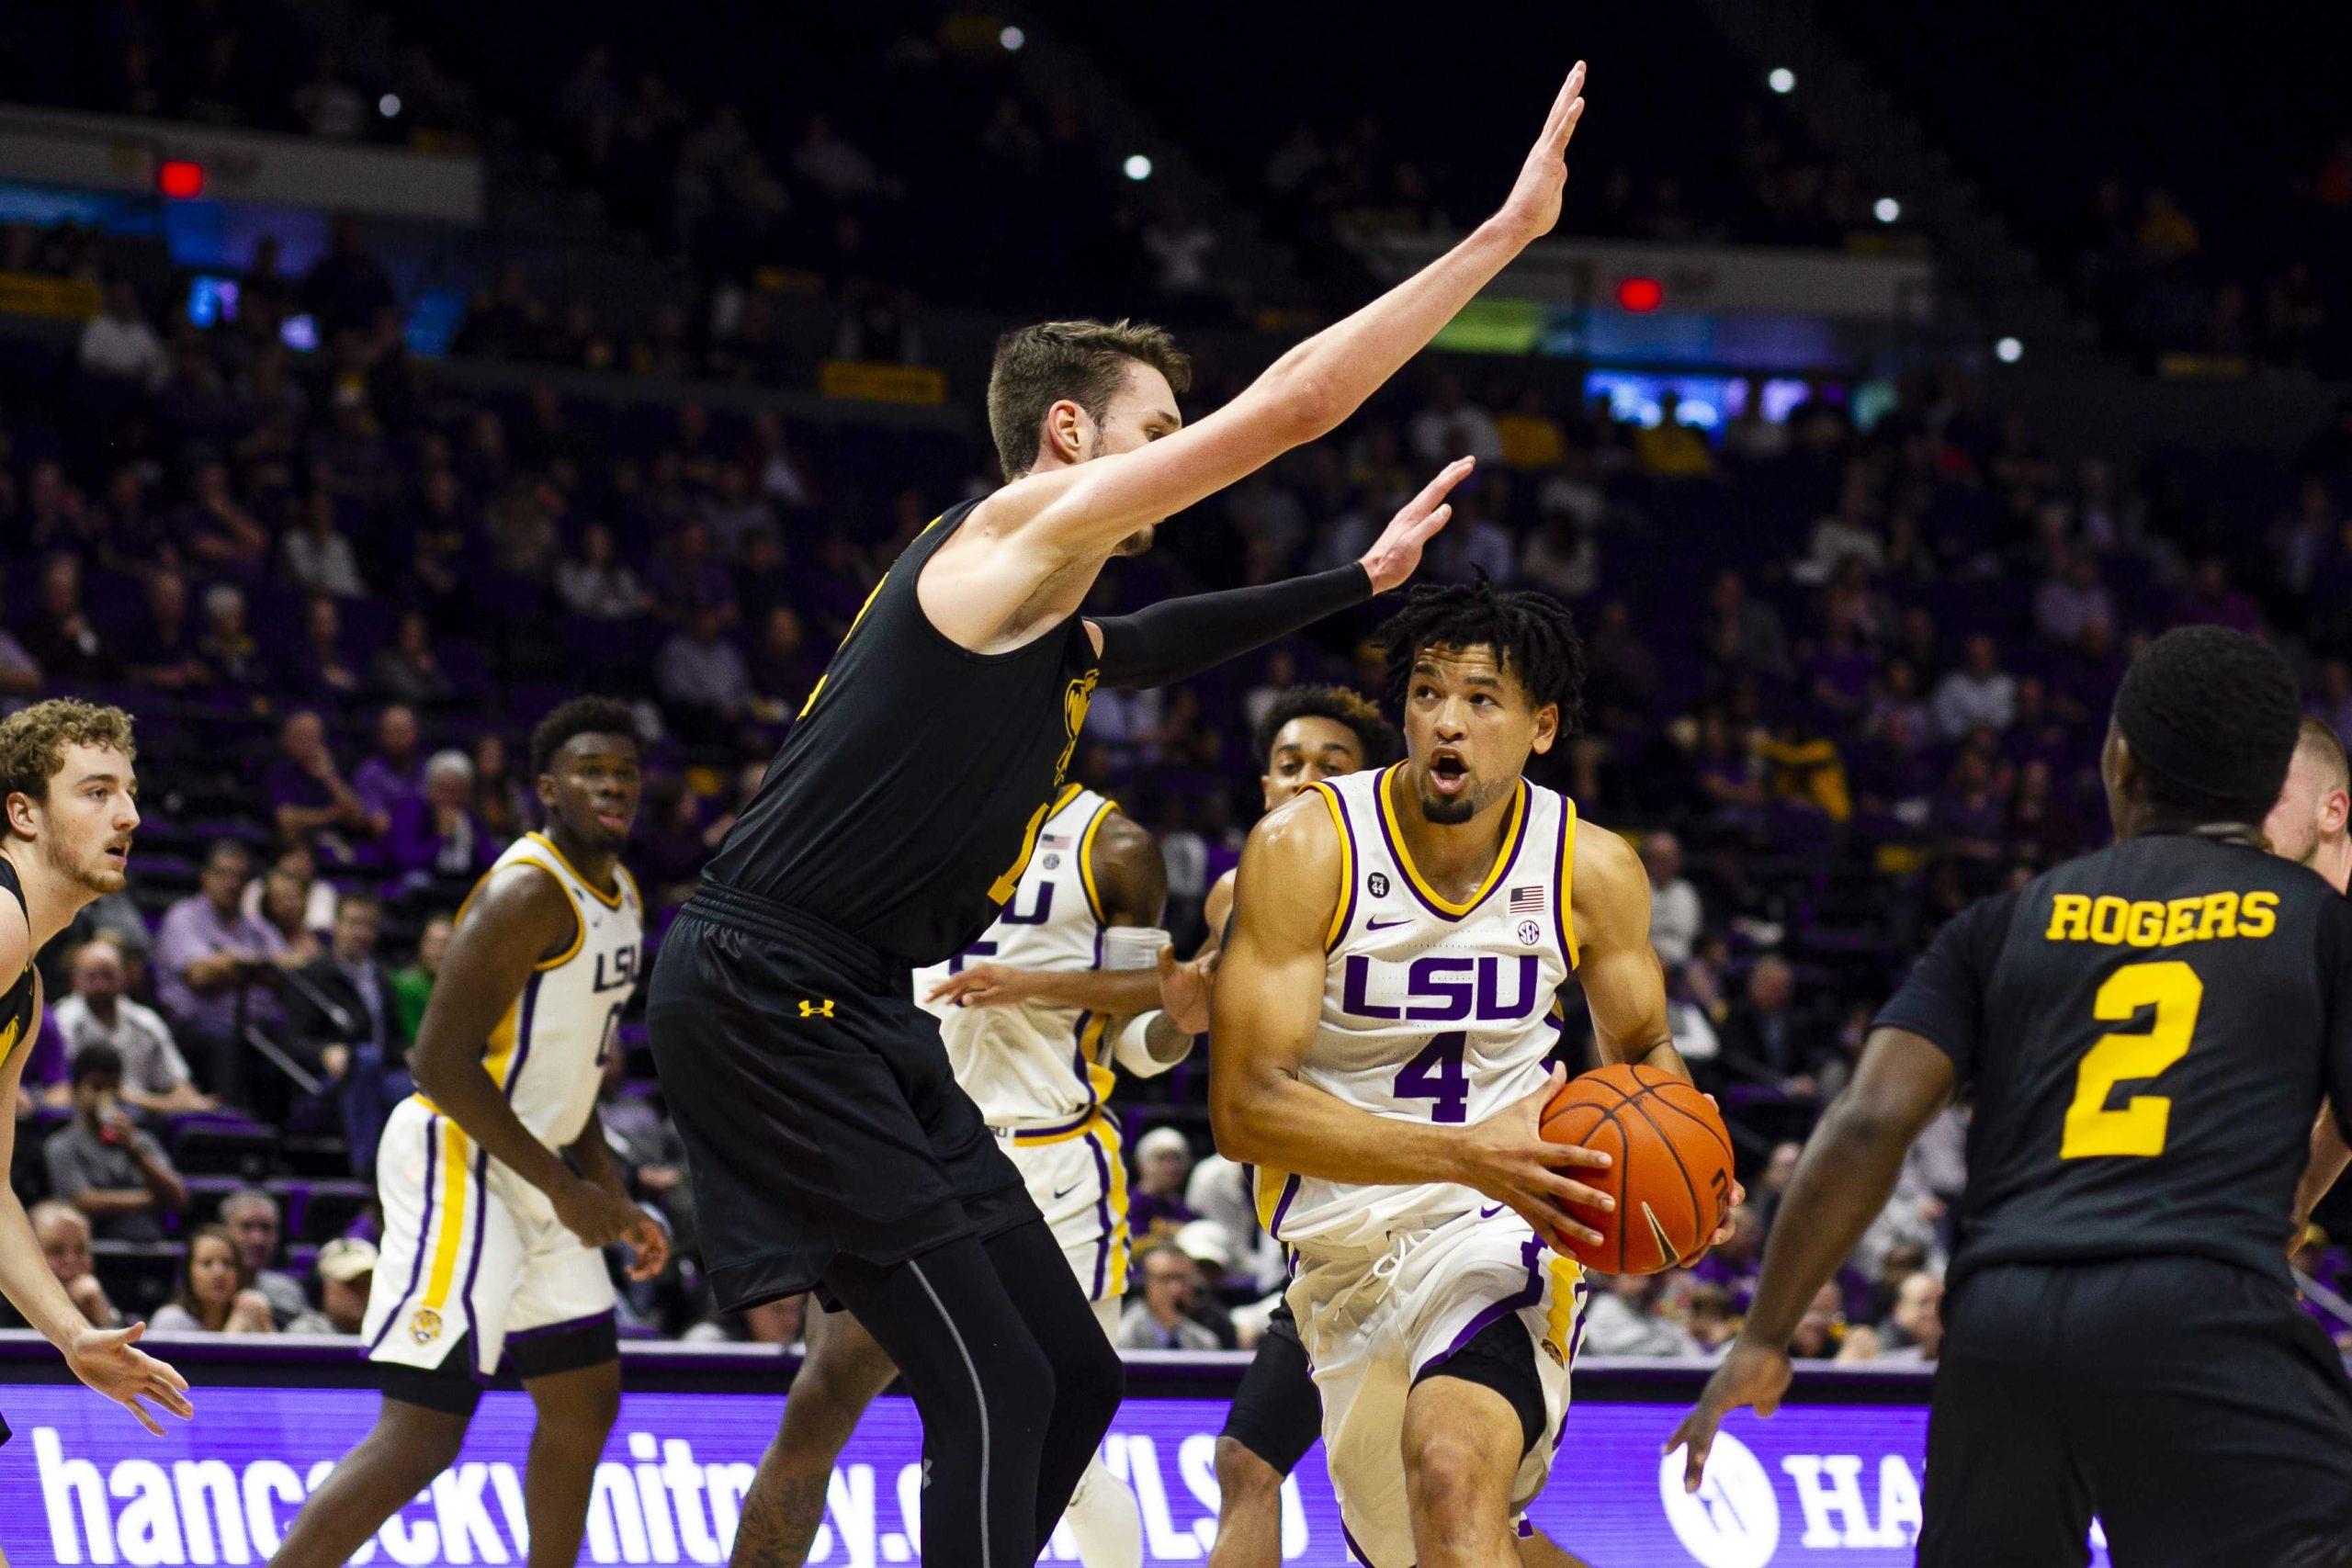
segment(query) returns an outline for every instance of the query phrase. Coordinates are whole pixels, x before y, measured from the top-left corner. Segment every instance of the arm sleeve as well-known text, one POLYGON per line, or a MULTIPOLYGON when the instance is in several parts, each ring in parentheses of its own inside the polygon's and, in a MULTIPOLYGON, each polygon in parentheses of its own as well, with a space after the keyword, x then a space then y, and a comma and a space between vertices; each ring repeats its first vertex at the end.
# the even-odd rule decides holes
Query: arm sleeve
POLYGON ((1977 903, 1946 924, 1894 995, 1873 1020, 1872 1028, 1894 1028, 1918 1034, 1949 1055, 1962 1084, 1973 1079, 1985 1003, 1986 983, 2017 900, 2013 893, 1977 903))
POLYGON ((1372 597, 1370 577, 1359 562, 1332 570, 1267 584, 1165 601, 1131 615, 1094 619, 1102 637, 1100 680, 1103 686, 1125 689, 1155 687, 1181 681, 1372 597))

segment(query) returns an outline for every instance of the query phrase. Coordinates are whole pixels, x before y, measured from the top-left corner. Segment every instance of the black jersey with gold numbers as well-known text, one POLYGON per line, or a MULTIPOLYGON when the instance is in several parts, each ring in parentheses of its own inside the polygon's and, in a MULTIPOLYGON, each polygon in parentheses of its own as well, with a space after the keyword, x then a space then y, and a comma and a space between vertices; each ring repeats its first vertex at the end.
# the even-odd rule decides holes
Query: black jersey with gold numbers
POLYGON ((873 592, 772 763, 763 784, 710 863, 706 875, 713 885, 803 911, 915 966, 940 962, 968 945, 992 920, 1019 881, 1072 751, 1096 682, 1097 660, 1081 619, 1074 615, 1016 650, 987 656, 962 649, 933 625, 916 599, 920 570, 978 503, 952 507, 909 547, 873 592))
POLYGON ((1951 1055, 1974 1102, 1953 1279, 1994 1262, 2064 1261, 2166 1254, 2206 1255, 2286 1281, 2284 1247, 2311 1127, 2324 1094, 2344 1114, 2352 1100, 2352 908, 2313 872, 2244 843, 2178 833, 2148 834, 2058 866, 2019 890, 1978 903, 1947 924, 1876 1023, 1917 1032, 1951 1055))
MULTIPOLYGON (((37 974, 32 962, 33 954, 28 952, 23 971, 0 989, 0 1068, 4 1066, 18 1048, 29 1049, 37 974)), ((23 908, 29 929, 29 912, 17 874, 6 858, 0 858, 0 887, 23 908)))

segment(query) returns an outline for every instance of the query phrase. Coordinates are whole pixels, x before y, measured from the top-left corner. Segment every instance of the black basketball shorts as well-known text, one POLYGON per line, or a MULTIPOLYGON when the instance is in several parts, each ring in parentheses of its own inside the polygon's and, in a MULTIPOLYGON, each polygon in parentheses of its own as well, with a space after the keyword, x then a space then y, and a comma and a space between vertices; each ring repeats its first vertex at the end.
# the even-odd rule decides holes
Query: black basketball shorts
POLYGON ((953 1075, 933 1018, 913 1003, 910 968, 831 926, 780 906, 707 886, 682 911, 664 939, 650 986, 648 1021, 665 1100, 686 1147, 703 1259, 718 1308, 729 1312, 812 1288, 841 1254, 886 1267, 967 1235, 984 1240, 1038 1216, 1020 1176, 953 1075))

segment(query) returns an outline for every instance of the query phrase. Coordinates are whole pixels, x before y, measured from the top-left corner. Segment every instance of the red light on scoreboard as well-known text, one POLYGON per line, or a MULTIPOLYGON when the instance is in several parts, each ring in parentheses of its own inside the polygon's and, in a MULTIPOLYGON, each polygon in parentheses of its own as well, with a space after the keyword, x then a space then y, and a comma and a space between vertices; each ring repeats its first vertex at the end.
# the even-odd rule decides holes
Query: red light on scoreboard
POLYGON ((1659 309, 1663 299, 1663 287, 1655 277, 1631 276, 1620 280, 1616 289, 1616 300, 1621 309, 1633 313, 1647 313, 1659 309))
POLYGON ((161 195, 168 198, 180 200, 194 199, 201 195, 204 186, 204 171, 201 164, 187 160, 164 160, 156 167, 156 186, 161 195))

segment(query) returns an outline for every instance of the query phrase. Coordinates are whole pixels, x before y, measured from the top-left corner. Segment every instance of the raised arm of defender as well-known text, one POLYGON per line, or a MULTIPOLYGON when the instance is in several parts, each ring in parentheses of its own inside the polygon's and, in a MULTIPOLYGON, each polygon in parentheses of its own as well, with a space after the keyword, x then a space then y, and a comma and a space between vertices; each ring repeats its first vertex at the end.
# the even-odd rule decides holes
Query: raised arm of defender
POLYGON ((1537 1132, 1541 1110, 1565 1076, 1556 1069, 1542 1089, 1482 1122, 1457 1127, 1425 1124, 1362 1111, 1304 1081, 1299 1071, 1318 1021, 1328 962, 1325 944, 1336 911, 1343 870, 1339 832, 1323 801, 1307 795, 1263 818, 1250 836, 1239 868, 1233 917, 1212 999, 1210 1098, 1216 1145, 1226 1157, 1336 1181, 1367 1185, 1461 1182, 1509 1205, 1543 1233, 1600 1239, 1566 1205, 1607 1210, 1610 1199, 1561 1173, 1575 1168, 1604 1168, 1609 1157, 1583 1147, 1546 1143, 1537 1132))
POLYGON ((1507 199, 1492 217, 1436 261, 1361 310, 1294 347, 1232 401, 1200 421, 1130 453, 1031 474, 988 498, 975 519, 1000 543, 1018 539, 1034 553, 1040 581, 1067 562, 1100 563, 1125 538, 1224 489, 1280 456, 1336 428, 1456 315, 1512 258, 1557 222, 1566 176, 1565 152, 1582 113, 1585 65, 1579 62, 1568 76, 1507 199))

